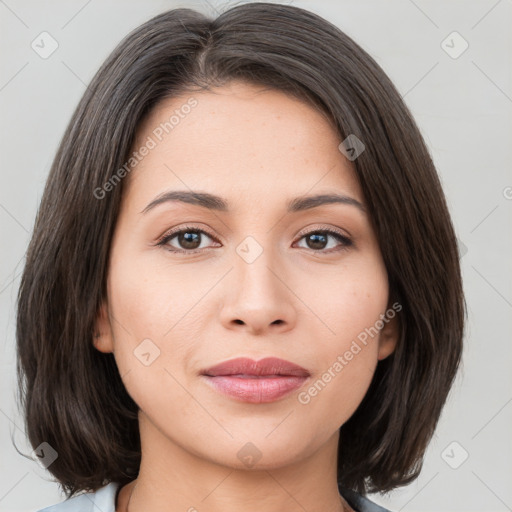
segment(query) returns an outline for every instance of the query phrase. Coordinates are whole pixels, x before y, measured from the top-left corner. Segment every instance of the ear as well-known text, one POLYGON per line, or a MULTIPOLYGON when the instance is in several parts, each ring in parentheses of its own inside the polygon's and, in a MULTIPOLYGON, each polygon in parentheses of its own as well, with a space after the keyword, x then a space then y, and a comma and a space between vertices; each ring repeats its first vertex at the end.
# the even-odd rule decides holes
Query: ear
POLYGON ((383 360, 393 353, 396 347, 399 335, 400 329, 398 317, 398 313, 393 310, 395 314, 393 317, 386 317, 383 319, 384 325, 379 336, 379 341, 378 360, 383 360))
POLYGON ((100 307, 96 318, 93 342, 94 347, 101 352, 109 353, 114 351, 113 337, 108 311, 108 307, 105 300, 100 307))

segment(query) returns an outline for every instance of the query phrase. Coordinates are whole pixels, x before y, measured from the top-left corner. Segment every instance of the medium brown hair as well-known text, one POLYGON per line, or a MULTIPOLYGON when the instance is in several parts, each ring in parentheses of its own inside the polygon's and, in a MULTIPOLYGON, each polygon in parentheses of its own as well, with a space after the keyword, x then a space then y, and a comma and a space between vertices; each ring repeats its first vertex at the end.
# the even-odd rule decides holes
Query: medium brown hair
POLYGON ((308 102, 328 117, 342 141, 352 133, 365 144, 365 151, 353 161, 388 273, 391 300, 401 303, 399 339, 394 354, 379 362, 368 392, 352 417, 342 426, 338 458, 338 482, 361 493, 389 491, 418 477, 426 447, 430 441, 460 363, 466 307, 463 294, 456 237, 436 170, 419 130, 396 88, 375 60, 340 29, 319 16, 298 7, 257 2, 235 6, 213 19, 191 9, 174 9, 152 18, 125 37, 98 70, 73 114, 54 159, 39 208, 18 295, 17 323, 18 385, 28 438, 34 448, 46 441, 58 452, 58 457, 48 468, 69 497, 81 490, 96 490, 111 480, 124 484, 137 477, 141 457, 136 405, 123 386, 113 355, 101 353, 93 347, 94 325, 100 305, 105 298, 110 246, 122 195, 124 179, 101 200, 94 194, 127 162, 139 125, 158 102, 186 91, 203 90, 237 79, 279 90, 308 102))

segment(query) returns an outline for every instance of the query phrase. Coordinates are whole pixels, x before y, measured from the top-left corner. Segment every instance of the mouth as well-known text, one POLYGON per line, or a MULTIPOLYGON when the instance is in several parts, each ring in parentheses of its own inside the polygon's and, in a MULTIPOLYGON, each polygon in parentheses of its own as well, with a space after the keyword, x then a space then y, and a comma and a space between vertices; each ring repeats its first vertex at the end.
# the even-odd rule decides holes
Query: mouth
POLYGON ((294 363, 281 359, 273 357, 268 357, 257 361, 247 358, 241 357, 222 362, 201 372, 204 375, 212 377, 221 376, 244 376, 251 377, 284 376, 307 377, 311 374, 306 369, 294 363))
POLYGON ((251 403, 266 403, 275 401, 284 397, 300 387, 309 379, 310 373, 303 367, 282 359, 270 357, 257 361, 246 358, 239 358, 226 361, 200 372, 202 376, 213 389, 236 400, 251 403))

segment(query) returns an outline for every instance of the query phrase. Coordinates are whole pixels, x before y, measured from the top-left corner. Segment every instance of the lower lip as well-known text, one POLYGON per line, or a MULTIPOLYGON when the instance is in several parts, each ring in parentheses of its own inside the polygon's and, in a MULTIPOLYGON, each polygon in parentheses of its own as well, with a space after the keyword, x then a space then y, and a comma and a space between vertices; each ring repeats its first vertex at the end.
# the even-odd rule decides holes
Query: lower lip
POLYGON ((217 391, 230 396, 240 401, 251 403, 266 403, 275 401, 287 395, 302 386, 308 377, 286 376, 252 377, 226 376, 205 376, 209 384, 214 387, 217 391))

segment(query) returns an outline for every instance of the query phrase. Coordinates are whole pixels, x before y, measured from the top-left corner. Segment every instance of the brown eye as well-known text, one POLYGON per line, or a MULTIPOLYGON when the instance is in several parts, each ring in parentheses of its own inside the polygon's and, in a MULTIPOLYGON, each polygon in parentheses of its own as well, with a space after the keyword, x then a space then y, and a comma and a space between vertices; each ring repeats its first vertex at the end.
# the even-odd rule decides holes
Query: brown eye
MULTIPOLYGON (((351 240, 343 234, 333 230, 324 229, 310 232, 302 235, 301 240, 305 239, 307 247, 305 247, 316 252, 332 252, 331 250, 325 251, 325 250, 329 244, 329 238, 335 238, 339 243, 339 249, 334 249, 335 251, 340 250, 344 250, 353 245, 351 240)), ((332 250, 332 246, 328 248, 332 250)))
POLYGON ((176 234, 173 238, 176 238, 178 244, 181 248, 188 249, 195 249, 199 248, 201 241, 201 234, 198 232, 187 231, 183 231, 176 234))
MULTIPOLYGON (((185 227, 179 230, 175 230, 165 235, 156 245, 162 246, 170 252, 192 254, 203 250, 212 246, 204 246, 203 242, 207 244, 207 239, 216 241, 214 237, 205 231, 196 227, 185 227)), ((311 231, 301 236, 299 240, 305 240, 306 244, 306 248, 318 253, 324 254, 328 254, 342 250, 346 250, 354 244, 350 239, 341 233, 331 229, 320 229, 322 230, 311 231), (332 242, 331 240, 336 240, 338 244, 332 242)))
POLYGON ((186 227, 179 230, 176 230, 166 235, 156 245, 163 246, 168 250, 172 252, 193 253, 201 250, 206 247, 201 247, 201 246, 205 239, 214 239, 208 233, 203 230, 193 227, 186 227))

